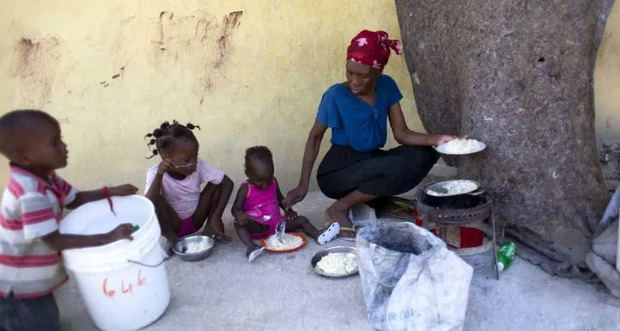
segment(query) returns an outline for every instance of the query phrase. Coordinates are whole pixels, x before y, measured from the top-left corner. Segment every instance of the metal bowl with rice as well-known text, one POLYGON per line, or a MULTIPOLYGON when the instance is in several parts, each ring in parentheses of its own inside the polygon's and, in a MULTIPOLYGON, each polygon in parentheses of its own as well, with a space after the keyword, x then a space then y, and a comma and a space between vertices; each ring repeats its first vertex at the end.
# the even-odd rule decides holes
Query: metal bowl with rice
POLYGON ((312 257, 311 262, 311 266, 314 271, 318 274, 325 277, 332 278, 339 278, 346 277, 354 275, 358 273, 357 258, 355 247, 347 246, 334 246, 319 251, 312 257), (352 256, 354 263, 354 267, 349 270, 342 270, 339 272, 331 272, 321 269, 320 263, 322 259, 327 258, 330 254, 333 256, 338 256, 342 255, 344 257, 352 256))
POLYGON ((179 256, 182 260, 189 261, 197 261, 202 260, 209 256, 213 249, 215 245, 215 240, 207 236, 201 235, 192 235, 181 238, 175 242, 173 249, 174 253, 179 256))

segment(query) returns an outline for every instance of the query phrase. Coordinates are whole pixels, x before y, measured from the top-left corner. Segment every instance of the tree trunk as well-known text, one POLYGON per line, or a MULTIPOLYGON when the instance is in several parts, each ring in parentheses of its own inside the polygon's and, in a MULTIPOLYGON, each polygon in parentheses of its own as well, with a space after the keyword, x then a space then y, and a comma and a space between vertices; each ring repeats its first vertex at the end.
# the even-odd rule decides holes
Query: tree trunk
POLYGON ((509 230, 526 243, 552 259, 582 267, 589 247, 589 239, 604 209, 608 198, 602 177, 596 145, 593 100, 593 73, 597 51, 613 0, 396 0, 396 4, 408 66, 412 79, 417 107, 426 129, 432 133, 451 133, 470 136, 486 143, 488 147, 484 152, 458 158, 459 177, 478 179, 494 196, 496 214, 509 230))

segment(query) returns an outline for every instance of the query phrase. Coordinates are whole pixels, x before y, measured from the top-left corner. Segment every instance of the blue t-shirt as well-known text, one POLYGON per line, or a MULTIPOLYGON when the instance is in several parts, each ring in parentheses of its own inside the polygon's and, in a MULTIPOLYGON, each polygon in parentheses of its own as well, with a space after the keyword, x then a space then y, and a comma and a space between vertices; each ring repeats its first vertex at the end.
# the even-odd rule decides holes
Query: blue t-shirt
POLYGON ((323 95, 317 115, 317 120, 332 129, 331 143, 348 146, 358 151, 370 151, 383 147, 386 141, 387 133, 387 120, 389 108, 400 101, 402 95, 395 82, 392 78, 386 75, 381 75, 376 82, 374 107, 370 105, 352 93, 345 84, 336 84, 330 87, 323 95))

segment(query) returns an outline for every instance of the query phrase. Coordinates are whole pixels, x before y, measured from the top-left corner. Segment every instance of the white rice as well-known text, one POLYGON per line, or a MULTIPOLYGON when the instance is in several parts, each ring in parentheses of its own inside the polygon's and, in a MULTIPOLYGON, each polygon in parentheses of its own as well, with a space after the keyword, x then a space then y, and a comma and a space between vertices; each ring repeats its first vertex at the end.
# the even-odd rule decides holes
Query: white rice
POLYGON ((284 234, 281 243, 275 234, 268 238, 266 243, 268 249, 277 250, 285 250, 292 249, 298 247, 302 244, 302 240, 300 237, 289 234, 284 234))
POLYGON ((186 247, 186 251, 184 253, 190 254, 203 252, 204 251, 208 249, 210 245, 209 244, 207 240, 201 240, 199 241, 194 241, 187 243, 186 247))
POLYGON ((457 139, 453 139, 448 142, 441 145, 440 144, 442 153, 455 154, 466 154, 480 149, 481 145, 479 141, 472 139, 463 139, 459 138, 457 139))
POLYGON ((356 255, 352 253, 330 253, 325 256, 317 263, 316 268, 326 274, 333 275, 345 275, 351 273, 357 269, 356 255))
POLYGON ((444 193, 442 192, 438 192, 431 189, 427 189, 427 194, 434 196, 441 196, 454 195, 472 192, 477 189, 477 185, 471 181, 461 180, 454 180, 447 183, 442 187, 448 191, 444 193))

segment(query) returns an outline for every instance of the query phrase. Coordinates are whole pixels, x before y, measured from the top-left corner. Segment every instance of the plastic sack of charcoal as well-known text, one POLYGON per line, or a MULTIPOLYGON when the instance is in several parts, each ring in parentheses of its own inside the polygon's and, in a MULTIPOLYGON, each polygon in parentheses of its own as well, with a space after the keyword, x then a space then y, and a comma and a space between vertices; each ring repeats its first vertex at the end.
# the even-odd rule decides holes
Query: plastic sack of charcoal
POLYGON ((369 323, 376 329, 383 330, 431 331, 436 330, 462 330, 464 323, 473 268, 448 249, 444 242, 425 229, 408 222, 379 222, 369 225, 358 231, 356 242, 358 266, 369 323))

